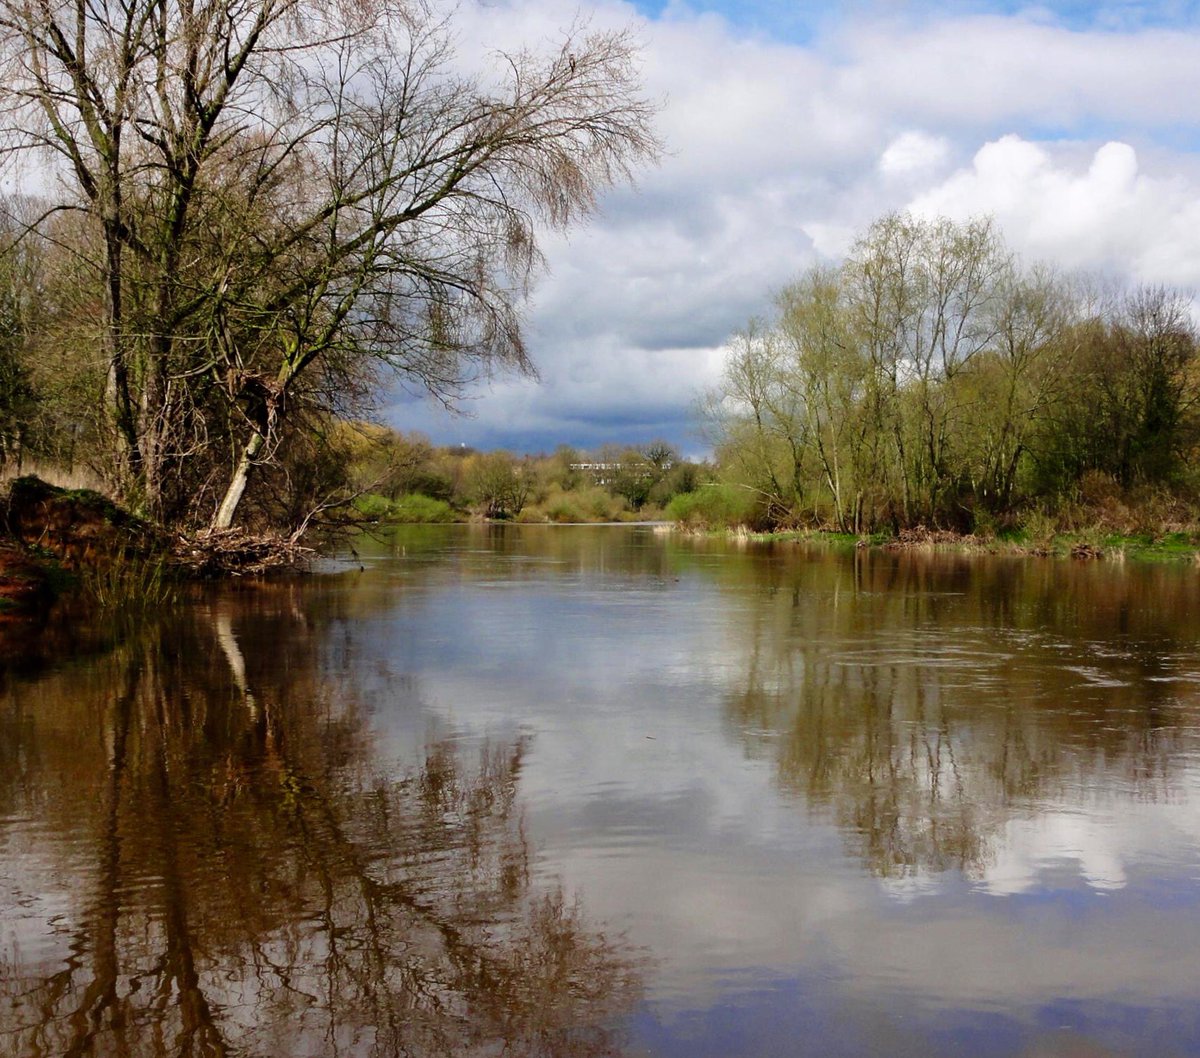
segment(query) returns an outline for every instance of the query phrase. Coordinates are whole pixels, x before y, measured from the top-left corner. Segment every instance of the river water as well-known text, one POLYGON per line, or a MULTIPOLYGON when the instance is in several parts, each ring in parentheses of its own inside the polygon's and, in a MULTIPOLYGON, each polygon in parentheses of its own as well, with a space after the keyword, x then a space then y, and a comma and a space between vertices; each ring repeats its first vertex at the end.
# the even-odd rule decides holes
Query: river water
POLYGON ((54 628, 5 650, 0 695, 0 1055, 22 1058, 70 1055, 421 1056, 1081 1056, 1200 1055, 1200 571, 1187 567, 867 551, 682 539, 644 527, 453 527, 408 529, 315 577, 207 594, 157 622, 54 628))

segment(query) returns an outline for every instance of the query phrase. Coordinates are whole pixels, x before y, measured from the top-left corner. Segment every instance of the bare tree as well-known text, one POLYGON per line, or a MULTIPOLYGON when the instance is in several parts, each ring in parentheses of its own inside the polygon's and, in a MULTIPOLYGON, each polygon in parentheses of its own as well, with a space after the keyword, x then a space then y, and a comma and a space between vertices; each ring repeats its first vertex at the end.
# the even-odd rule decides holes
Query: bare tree
POLYGON ((139 496, 154 513, 231 525, 254 468, 271 458, 293 409, 310 401, 335 410, 370 391, 381 370, 449 402, 471 378, 498 366, 533 371, 521 335, 519 307, 538 260, 538 227, 570 225, 594 209, 597 193, 656 156, 652 106, 640 95, 630 36, 575 27, 550 51, 498 55, 491 74, 465 75, 451 45, 450 26, 432 4, 299 0, 120 0, 0 0, 0 89, 8 159, 35 150, 49 158, 61 192, 49 204, 42 224, 67 210, 82 213, 95 237, 77 244, 103 294, 100 327, 107 367, 103 402, 114 447, 114 476, 126 495, 139 496))

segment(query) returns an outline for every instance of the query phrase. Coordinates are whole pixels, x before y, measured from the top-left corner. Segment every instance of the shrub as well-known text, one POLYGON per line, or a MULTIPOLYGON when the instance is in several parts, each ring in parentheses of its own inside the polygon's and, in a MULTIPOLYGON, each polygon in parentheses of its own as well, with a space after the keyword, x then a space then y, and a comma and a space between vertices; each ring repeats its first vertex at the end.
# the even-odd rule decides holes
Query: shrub
POLYGON ((540 509, 547 520, 557 523, 582 523, 620 520, 629 510, 629 505, 625 499, 611 494, 601 487, 593 486, 567 492, 553 485, 540 509))
POLYGON ((387 518, 392 508, 392 501, 386 497, 375 493, 368 493, 355 498, 353 505, 355 509, 363 517, 374 520, 382 520, 387 518))
POLYGON ((429 497, 418 493, 409 493, 392 502, 390 512, 387 517, 388 521, 404 523, 441 523, 452 522, 456 519, 453 509, 446 501, 429 497))
POLYGON ((599 486, 583 490, 580 492, 581 501, 590 512, 592 520, 609 521, 618 521, 623 513, 630 510, 630 505, 625 497, 614 495, 603 488, 599 486))
POLYGON ((556 523, 571 523, 585 521, 586 519, 583 512, 568 495, 560 495, 547 503, 546 510, 546 515, 549 520, 556 523))
POLYGON ((1058 527, 1054 518, 1039 510, 1033 510, 1026 515, 1022 524, 1022 528, 1025 539, 1031 544, 1037 546, 1047 546, 1056 534, 1058 527))
POLYGON ((354 507, 363 517, 376 521, 399 523, 434 523, 451 522, 455 520, 455 512, 447 502, 417 493, 410 493, 393 500, 375 493, 367 493, 355 499, 354 507))
POLYGON ((671 520, 692 528, 730 528, 749 524, 754 520, 755 504, 753 496, 745 490, 723 484, 709 484, 701 487, 692 492, 676 495, 666 507, 665 514, 671 520))

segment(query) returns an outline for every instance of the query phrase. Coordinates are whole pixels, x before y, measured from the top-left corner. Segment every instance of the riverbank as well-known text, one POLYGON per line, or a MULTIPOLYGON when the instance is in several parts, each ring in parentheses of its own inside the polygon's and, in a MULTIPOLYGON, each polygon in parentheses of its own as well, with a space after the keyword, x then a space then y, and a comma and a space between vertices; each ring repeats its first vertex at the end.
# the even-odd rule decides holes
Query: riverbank
MULTIPOLYGON (((138 517, 94 490, 59 488, 32 476, 13 480, 0 495, 0 620, 41 615, 64 596, 78 597, 105 610, 144 611, 166 604, 188 583, 304 569, 317 553, 294 537, 235 529, 217 533, 173 534, 138 517)), ((989 536, 916 528, 897 534, 856 535, 812 530, 753 532, 746 529, 707 530, 675 525, 673 531, 706 533, 760 543, 815 542, 848 548, 1022 555, 1092 560, 1190 563, 1200 566, 1200 531, 1128 535, 1100 531, 989 536)))
POLYGON ((854 548, 870 547, 894 551, 920 550, 1115 561, 1182 562, 1200 565, 1200 533, 1166 532, 1159 534, 1121 534, 1099 531, 1051 534, 1034 538, 1025 535, 997 536, 974 535, 917 527, 895 535, 879 533, 859 536, 829 531, 801 530, 754 532, 743 529, 716 530, 716 535, 727 535, 758 542, 818 542, 854 548))
POLYGON ((24 618, 43 614, 61 598, 79 596, 103 609, 146 610, 170 601, 184 583, 240 576, 255 576, 303 568, 316 553, 295 539, 272 533, 258 534, 239 529, 191 534, 173 533, 135 515, 94 490, 60 488, 31 475, 13 480, 0 495, 0 618, 24 618))
POLYGON ((165 550, 165 542, 149 526, 98 493, 85 489, 58 488, 32 476, 13 479, 0 497, 0 614, 11 618, 42 614, 57 600, 81 584, 86 571, 127 566, 165 550))
POLYGON ((591 488, 580 494, 558 493, 548 502, 530 502, 513 515, 490 516, 479 507, 457 507, 445 501, 414 493, 391 499, 375 494, 367 494, 356 498, 352 505, 364 526, 391 527, 418 524, 466 524, 486 522, 541 525, 546 524, 634 524, 646 521, 658 521, 668 515, 664 508, 650 504, 634 509, 628 503, 597 488, 591 488))

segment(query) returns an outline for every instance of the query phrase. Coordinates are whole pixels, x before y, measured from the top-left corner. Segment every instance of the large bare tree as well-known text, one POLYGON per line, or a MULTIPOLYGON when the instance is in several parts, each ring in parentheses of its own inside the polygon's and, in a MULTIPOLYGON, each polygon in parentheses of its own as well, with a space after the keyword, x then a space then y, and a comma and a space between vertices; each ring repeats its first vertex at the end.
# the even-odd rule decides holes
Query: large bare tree
POLYGON ((538 228, 569 225, 594 209, 597 193, 656 156, 652 106, 641 94, 630 36, 575 27, 548 48, 470 62, 452 47, 451 24, 434 4, 334 0, 0 0, 0 97, 7 159, 41 153, 37 192, 49 195, 40 230, 72 232, 67 248, 85 260, 99 291, 90 335, 104 363, 103 418, 116 484, 153 514, 230 526, 255 467, 272 458, 284 427, 307 404, 334 410, 388 372, 450 400, 465 382, 497 366, 532 370, 520 332, 520 305, 536 265, 538 228), (63 224, 65 211, 82 214, 83 223, 63 224))

